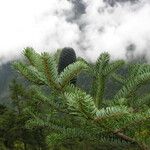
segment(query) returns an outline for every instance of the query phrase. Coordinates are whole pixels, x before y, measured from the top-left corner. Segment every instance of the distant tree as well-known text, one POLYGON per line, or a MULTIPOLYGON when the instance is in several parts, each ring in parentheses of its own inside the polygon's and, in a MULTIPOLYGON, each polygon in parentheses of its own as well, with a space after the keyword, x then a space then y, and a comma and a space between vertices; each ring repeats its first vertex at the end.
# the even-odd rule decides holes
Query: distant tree
POLYGON ((47 149, 47 145, 45 142, 45 132, 42 127, 37 127, 33 129, 29 129, 26 127, 26 123, 30 118, 24 111, 25 107, 28 106, 28 99, 30 99, 30 94, 34 94, 31 92, 27 92, 29 91, 25 88, 24 88, 23 84, 19 83, 14 79, 11 83, 10 86, 10 95, 13 106, 12 108, 9 108, 3 105, 0 105, 0 149, 3 149, 1 148, 6 147, 6 149, 15 150, 39 150, 37 149, 45 150, 47 149))

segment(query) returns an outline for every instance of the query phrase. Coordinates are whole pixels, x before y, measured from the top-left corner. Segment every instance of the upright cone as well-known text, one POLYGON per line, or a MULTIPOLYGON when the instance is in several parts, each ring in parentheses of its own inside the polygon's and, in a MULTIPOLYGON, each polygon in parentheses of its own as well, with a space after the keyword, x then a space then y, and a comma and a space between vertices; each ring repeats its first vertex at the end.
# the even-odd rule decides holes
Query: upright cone
MULTIPOLYGON (((63 71, 65 67, 66 67, 70 64, 74 63, 76 60, 76 54, 73 48, 66 47, 64 48, 63 48, 61 53, 60 56, 58 66, 58 70, 59 74, 63 71)), ((71 80, 70 83, 75 84, 76 84, 76 78, 75 78, 71 80)))

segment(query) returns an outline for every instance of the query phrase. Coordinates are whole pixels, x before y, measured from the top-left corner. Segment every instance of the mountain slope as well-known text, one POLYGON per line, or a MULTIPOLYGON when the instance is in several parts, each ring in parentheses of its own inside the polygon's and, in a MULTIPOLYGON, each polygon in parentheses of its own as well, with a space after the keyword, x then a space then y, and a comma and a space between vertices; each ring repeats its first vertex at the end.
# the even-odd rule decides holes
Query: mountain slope
POLYGON ((10 104, 9 91, 9 85, 11 81, 11 80, 15 78, 16 74, 11 65, 11 62, 7 62, 7 63, 2 65, 0 68, 0 103, 6 104, 10 104))

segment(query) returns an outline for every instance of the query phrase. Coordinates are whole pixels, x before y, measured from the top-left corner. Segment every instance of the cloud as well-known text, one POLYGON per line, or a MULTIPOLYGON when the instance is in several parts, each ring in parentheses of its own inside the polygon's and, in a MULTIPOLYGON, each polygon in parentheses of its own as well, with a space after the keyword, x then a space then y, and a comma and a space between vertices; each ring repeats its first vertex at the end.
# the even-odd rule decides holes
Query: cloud
POLYGON ((25 0, 27 1, 15 0, 11 1, 7 0, 0 0, 0 57, 8 60, 14 57, 18 57, 22 51, 24 47, 30 46, 34 48, 39 52, 46 51, 52 52, 58 48, 68 47, 72 47, 76 50, 77 54, 87 58, 93 61, 97 58, 100 53, 104 51, 108 51, 114 58, 125 58, 126 50, 129 45, 134 44, 136 48, 134 53, 140 54, 144 52, 149 53, 150 39, 150 22, 149 18, 150 12, 150 1, 142 0, 133 4, 128 2, 126 3, 117 3, 113 8, 101 0, 82 0, 78 1, 70 0, 25 0))
POLYGON ((28 0, 24 1, 16 0, 11 1, 7 0, 0 0, 0 17, 1 21, 0 26, 0 56, 9 59, 14 56, 19 55, 24 47, 31 46, 40 51, 46 51, 44 50, 51 51, 60 47, 69 45, 71 46, 78 37, 78 25, 69 23, 65 20, 67 11, 72 10, 72 5, 70 2, 62 0, 28 0))
POLYGON ((127 3, 122 5, 118 5, 114 7, 106 7, 103 1, 96 1, 84 0, 87 4, 86 12, 82 17, 81 21, 85 22, 86 26, 84 28, 84 41, 83 43, 86 48, 88 56, 95 60, 99 54, 103 51, 107 51, 111 53, 114 57, 119 57, 123 58, 125 57, 126 49, 130 44, 135 44, 136 46, 136 52, 141 53, 145 51, 149 48, 150 32, 150 22, 149 18, 150 10, 150 4, 143 1, 139 3, 132 5, 130 4, 132 3, 127 3))

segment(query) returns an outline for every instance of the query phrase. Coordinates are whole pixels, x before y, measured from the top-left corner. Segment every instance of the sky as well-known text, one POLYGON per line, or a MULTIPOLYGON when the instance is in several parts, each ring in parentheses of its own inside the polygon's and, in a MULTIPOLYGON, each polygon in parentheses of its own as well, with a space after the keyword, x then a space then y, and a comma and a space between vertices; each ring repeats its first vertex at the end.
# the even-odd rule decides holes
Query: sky
POLYGON ((135 54, 139 54, 146 53, 149 57, 150 37, 150 4, 149 0, 140 0, 134 4, 129 2, 123 3, 117 3, 112 7, 101 0, 39 0, 0 0, 0 59, 3 61, 7 61, 19 57, 25 47, 33 47, 36 51, 41 52, 45 51, 52 52, 56 51, 56 49, 66 47, 70 47, 74 48, 77 54, 94 62, 99 55, 99 54, 105 51, 109 52, 113 58, 126 58, 126 50, 129 45, 135 45, 135 54))

